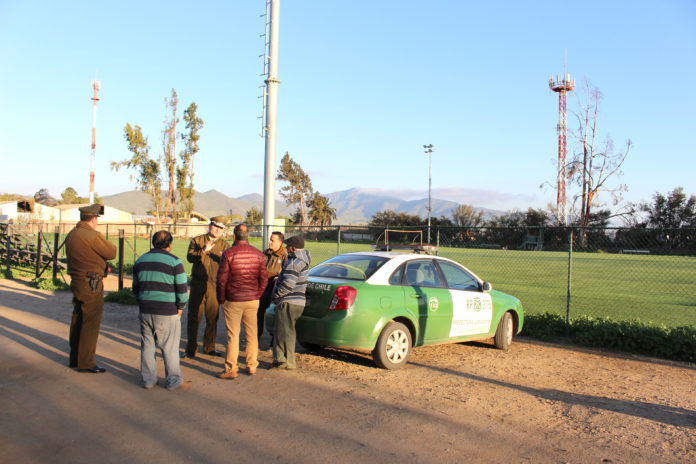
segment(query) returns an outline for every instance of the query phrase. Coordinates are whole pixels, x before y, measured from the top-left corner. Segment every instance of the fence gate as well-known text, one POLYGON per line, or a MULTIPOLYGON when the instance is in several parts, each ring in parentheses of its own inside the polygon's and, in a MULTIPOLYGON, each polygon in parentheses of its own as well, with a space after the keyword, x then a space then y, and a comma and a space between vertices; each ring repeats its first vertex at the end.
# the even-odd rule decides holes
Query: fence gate
POLYGON ((7 272, 13 269, 29 273, 33 268, 36 279, 40 278, 48 268, 52 267, 52 278, 57 280, 59 272, 63 281, 68 285, 63 271, 68 268, 65 262, 59 255, 65 244, 65 240, 61 240, 58 226, 53 234, 43 233, 41 225, 33 224, 14 225, 9 223, 0 225, 0 262, 5 265, 7 272))

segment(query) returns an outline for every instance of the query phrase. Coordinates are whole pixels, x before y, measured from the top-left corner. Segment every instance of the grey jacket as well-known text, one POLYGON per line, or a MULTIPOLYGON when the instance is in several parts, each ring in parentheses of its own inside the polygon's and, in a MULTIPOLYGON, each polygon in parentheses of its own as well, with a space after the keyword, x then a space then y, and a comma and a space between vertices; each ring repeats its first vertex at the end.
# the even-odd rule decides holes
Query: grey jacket
POLYGON ((304 306, 306 301, 305 294, 311 257, 307 249, 298 249, 293 253, 288 253, 288 259, 278 277, 272 295, 272 301, 274 304, 287 303, 304 306))

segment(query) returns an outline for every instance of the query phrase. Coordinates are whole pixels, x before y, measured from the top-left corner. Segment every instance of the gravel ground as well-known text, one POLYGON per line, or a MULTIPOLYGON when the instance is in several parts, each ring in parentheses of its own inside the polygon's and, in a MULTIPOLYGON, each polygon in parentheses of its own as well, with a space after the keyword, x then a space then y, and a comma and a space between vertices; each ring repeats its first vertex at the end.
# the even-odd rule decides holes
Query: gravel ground
MULTIPOLYGON (((136 307, 106 303, 97 353, 98 362, 109 370, 100 375, 78 373, 67 367, 68 332, 71 310, 71 293, 38 291, 16 281, 0 280, 0 431, 0 463, 39 463, 114 462, 146 463, 207 462, 349 463, 360 462, 550 462, 675 463, 696 462, 696 366, 516 338, 509 352, 501 352, 486 342, 416 348, 405 368, 389 372, 375 367, 368 352, 328 349, 318 353, 298 352, 298 371, 267 370, 272 352, 261 351, 259 373, 253 377, 242 374, 235 380, 218 380, 214 374, 222 369, 223 359, 202 355, 181 362, 185 378, 194 382, 193 390, 171 393, 160 387, 148 391, 139 387, 139 338, 136 307)), ((218 349, 224 350, 224 324, 218 323, 218 349)), ((111 276, 106 288, 114 288, 115 280, 111 276)), ((262 348, 269 342, 264 334, 262 348)))

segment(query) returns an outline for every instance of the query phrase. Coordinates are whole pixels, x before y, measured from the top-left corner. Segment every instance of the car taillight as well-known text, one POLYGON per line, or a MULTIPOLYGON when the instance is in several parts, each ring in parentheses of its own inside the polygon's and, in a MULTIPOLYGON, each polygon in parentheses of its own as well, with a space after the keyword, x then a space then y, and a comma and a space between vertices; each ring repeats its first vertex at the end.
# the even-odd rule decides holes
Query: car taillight
POLYGON ((346 310, 350 308, 355 300, 357 293, 356 289, 352 287, 348 286, 341 286, 336 289, 333 297, 329 306, 329 310, 346 310))

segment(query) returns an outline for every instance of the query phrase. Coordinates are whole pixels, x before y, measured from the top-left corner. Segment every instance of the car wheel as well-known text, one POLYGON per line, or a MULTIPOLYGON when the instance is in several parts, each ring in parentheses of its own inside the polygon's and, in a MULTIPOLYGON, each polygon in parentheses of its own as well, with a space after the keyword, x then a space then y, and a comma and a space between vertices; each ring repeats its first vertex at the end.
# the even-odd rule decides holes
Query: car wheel
POLYGON ((321 345, 308 342, 300 341, 298 339, 298 342, 302 348, 309 352, 313 352, 320 351, 324 348, 324 345, 321 345))
POLYGON ((377 343, 372 353, 375 362, 379 367, 389 369, 396 369, 401 367, 407 362, 412 346, 412 342, 411 333, 405 325, 399 322, 391 321, 385 327, 378 338, 377 343))
POLYGON ((499 349, 507 351, 511 344, 513 336, 513 326, 512 315, 508 312, 506 312, 501 319, 498 326, 496 331, 494 340, 495 346, 499 349))

